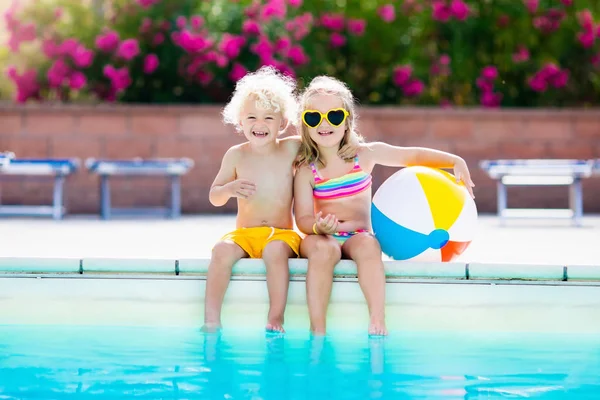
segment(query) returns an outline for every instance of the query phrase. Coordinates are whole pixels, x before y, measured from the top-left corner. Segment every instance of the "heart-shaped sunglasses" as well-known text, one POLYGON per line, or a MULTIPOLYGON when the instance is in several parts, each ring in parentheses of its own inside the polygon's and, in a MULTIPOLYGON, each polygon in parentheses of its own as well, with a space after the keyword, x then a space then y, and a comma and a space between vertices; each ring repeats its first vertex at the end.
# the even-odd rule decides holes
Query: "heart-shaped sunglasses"
POLYGON ((316 110, 305 110, 302 114, 302 121, 309 127, 315 128, 319 126, 324 118, 333 126, 337 127, 343 123, 349 115, 348 111, 342 108, 330 109, 327 113, 322 113, 316 110))

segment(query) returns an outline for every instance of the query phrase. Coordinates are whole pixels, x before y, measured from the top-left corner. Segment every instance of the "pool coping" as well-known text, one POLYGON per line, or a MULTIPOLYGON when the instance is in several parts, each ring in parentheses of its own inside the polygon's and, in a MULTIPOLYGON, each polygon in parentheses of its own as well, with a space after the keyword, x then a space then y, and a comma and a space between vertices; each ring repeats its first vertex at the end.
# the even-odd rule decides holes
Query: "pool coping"
MULTIPOLYGON (((600 259, 598 265, 505 264, 473 262, 424 262, 402 261, 384 261, 387 281, 420 281, 457 282, 462 281, 501 282, 579 282, 600 283, 600 259)), ((55 276, 88 277, 95 276, 130 277, 160 277, 205 279, 210 260, 206 258, 159 259, 129 258, 66 258, 0 257, 0 277, 32 276, 47 277, 55 276)), ((232 279, 264 279, 266 270, 262 259, 243 259, 234 265, 232 279)), ((357 279, 356 264, 349 260, 341 260, 334 269, 334 279, 339 280, 348 279, 353 280, 357 279)), ((301 280, 306 277, 307 259, 289 259, 290 279, 301 280)))

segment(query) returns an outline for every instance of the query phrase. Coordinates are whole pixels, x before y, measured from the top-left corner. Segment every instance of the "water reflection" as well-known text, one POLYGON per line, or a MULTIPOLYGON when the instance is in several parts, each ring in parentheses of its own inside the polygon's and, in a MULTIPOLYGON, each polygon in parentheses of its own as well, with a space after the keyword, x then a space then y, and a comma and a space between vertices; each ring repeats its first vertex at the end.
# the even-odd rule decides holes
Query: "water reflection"
POLYGON ((188 330, 107 328, 102 330, 65 328, 0 327, 0 399, 116 399, 120 398, 175 399, 406 399, 418 398, 441 399, 534 398, 594 398, 600 390, 600 339, 587 337, 574 338, 509 335, 492 337, 442 334, 398 334, 383 338, 371 338, 359 332, 334 333, 328 336, 311 336, 304 332, 289 332, 284 335, 234 331, 209 334, 188 330))

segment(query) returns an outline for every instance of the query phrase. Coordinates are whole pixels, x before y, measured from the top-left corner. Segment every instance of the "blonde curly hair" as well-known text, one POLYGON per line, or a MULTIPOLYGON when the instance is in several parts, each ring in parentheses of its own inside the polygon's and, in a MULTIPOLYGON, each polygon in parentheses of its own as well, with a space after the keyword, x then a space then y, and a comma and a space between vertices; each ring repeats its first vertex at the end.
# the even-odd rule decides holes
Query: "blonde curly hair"
POLYGON ((298 106, 295 95, 296 87, 296 83, 294 79, 288 76, 281 74, 278 70, 271 66, 263 66, 259 70, 247 74, 237 82, 235 89, 229 102, 223 109, 222 114, 224 123, 234 125, 238 131, 241 131, 241 111, 247 99, 251 97, 256 97, 257 107, 268 110, 280 113, 287 121, 287 125, 283 130, 279 132, 281 134, 290 123, 295 125, 298 113, 298 106))
POLYGON ((322 75, 314 78, 301 94, 300 99, 300 110, 297 123, 300 127, 302 139, 296 162, 297 167, 307 164, 314 163, 321 167, 326 166, 320 156, 317 144, 311 139, 308 129, 301 121, 301 113, 305 110, 309 108, 311 99, 316 95, 329 95, 338 96, 342 101, 343 107, 350 113, 346 120, 346 130, 338 150, 338 155, 343 148, 345 154, 352 154, 351 158, 345 158, 346 161, 351 161, 358 151, 360 146, 364 141, 363 137, 356 131, 356 124, 358 117, 356 111, 357 106, 356 101, 350 90, 345 83, 333 77, 322 75))

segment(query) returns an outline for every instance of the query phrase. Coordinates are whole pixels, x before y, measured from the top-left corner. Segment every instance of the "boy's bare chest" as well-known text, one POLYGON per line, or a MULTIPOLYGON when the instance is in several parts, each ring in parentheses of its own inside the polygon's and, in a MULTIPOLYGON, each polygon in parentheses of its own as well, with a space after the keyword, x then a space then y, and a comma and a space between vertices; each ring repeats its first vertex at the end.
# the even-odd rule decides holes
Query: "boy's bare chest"
POLYGON ((239 165, 237 173, 239 178, 243 178, 255 180, 268 181, 280 181, 290 179, 293 175, 293 161, 288 157, 253 157, 242 160, 239 165))

